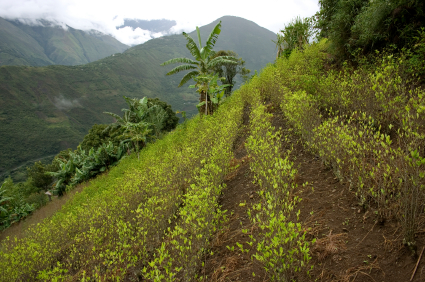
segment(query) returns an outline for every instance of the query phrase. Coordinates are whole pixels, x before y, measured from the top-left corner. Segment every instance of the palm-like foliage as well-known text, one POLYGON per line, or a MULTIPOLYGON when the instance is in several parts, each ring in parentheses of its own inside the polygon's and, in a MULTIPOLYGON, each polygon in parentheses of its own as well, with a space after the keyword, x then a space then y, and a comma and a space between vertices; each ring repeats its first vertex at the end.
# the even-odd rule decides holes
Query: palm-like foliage
POLYGON ((3 189, 3 183, 0 187, 0 214, 4 213, 5 215, 8 211, 4 206, 4 204, 8 201, 12 199, 11 197, 6 197, 2 195, 5 193, 6 193, 6 189, 3 189))
POLYGON ((146 142, 149 137, 153 139, 158 138, 161 131, 164 126, 164 123, 167 117, 167 113, 161 106, 157 105, 149 106, 147 96, 141 99, 131 98, 124 96, 129 108, 121 110, 124 112, 123 118, 114 113, 106 112, 105 113, 110 115, 116 119, 116 123, 111 126, 122 127, 124 131, 121 137, 122 137, 124 143, 132 142, 139 157, 139 150, 146 142))
POLYGON ((237 64, 236 58, 232 56, 226 56, 214 57, 214 53, 213 48, 221 31, 221 20, 214 28, 208 38, 204 47, 202 47, 200 32, 199 28, 196 27, 199 45, 197 45, 190 35, 184 32, 183 33, 187 41, 186 46, 194 58, 195 59, 183 58, 175 58, 164 62, 161 66, 177 63, 184 63, 176 67, 166 74, 171 75, 183 71, 191 70, 182 79, 178 86, 180 87, 186 83, 191 79, 199 75, 205 75, 212 72, 214 67, 218 65, 229 64, 237 64))
MULTIPOLYGON (((121 109, 124 113, 123 118, 118 115, 110 112, 106 112, 104 113, 110 115, 116 119, 116 123, 110 125, 116 127, 130 128, 134 128, 133 124, 142 123, 150 130, 146 132, 152 133, 154 136, 158 136, 164 125, 165 119, 167 118, 167 114, 165 110, 161 107, 157 105, 154 105, 150 107, 148 105, 148 98, 146 97, 139 99, 135 98, 131 98, 124 96, 124 98, 128 105, 129 109, 121 109)), ((137 128, 141 128, 140 126, 137 128)), ((104 129, 107 130, 108 128, 104 129)))
POLYGON ((302 50, 304 45, 308 43, 310 39, 313 35, 312 24, 312 18, 306 18, 302 19, 299 17, 297 17, 287 25, 285 25, 285 29, 281 30, 281 34, 277 33, 277 41, 272 41, 275 43, 278 50, 277 57, 284 56, 288 58, 291 53, 293 49, 297 48, 302 50))

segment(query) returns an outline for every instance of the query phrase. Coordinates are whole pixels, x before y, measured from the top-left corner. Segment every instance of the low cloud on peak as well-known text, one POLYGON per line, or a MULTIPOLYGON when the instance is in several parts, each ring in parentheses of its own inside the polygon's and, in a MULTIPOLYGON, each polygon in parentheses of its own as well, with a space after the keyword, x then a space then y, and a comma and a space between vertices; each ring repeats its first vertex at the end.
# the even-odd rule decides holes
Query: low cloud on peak
POLYGON ((319 9, 318 0, 290 0, 284 1, 264 0, 253 9, 251 5, 246 5, 246 2, 238 1, 218 0, 212 5, 208 6, 208 11, 199 8, 199 1, 192 0, 174 1, 168 0, 158 1, 122 0, 118 1, 92 0, 0 0, 0 17, 12 20, 19 19, 22 23, 42 25, 42 20, 46 20, 64 28, 68 26, 73 28, 87 31, 96 30, 113 36, 124 44, 133 45, 142 43, 150 39, 172 33, 191 32, 198 26, 205 25, 229 13, 252 21, 274 32, 278 32, 287 23, 297 16, 306 17, 314 15, 319 9), (154 23, 160 19, 165 19, 174 24, 170 28, 162 30, 155 30, 145 26, 134 26, 124 24, 127 19, 139 19, 146 24, 146 22, 154 23))

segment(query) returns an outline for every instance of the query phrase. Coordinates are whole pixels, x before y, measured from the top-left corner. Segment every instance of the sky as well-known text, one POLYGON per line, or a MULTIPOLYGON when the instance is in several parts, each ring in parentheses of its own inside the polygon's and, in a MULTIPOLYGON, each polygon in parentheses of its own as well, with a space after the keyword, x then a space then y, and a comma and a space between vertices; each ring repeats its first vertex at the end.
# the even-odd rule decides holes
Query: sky
POLYGON ((306 17, 314 15, 319 9, 318 0, 269 0, 251 1, 227 0, 204 1, 194 0, 152 0, 148 1, 142 0, 40 0, 0 0, 0 17, 8 19, 20 19, 26 23, 37 24, 37 19, 46 19, 57 23, 65 27, 67 25, 75 29, 88 30, 94 29, 113 36, 124 44, 131 45, 140 44, 152 38, 161 37, 162 33, 154 33, 138 28, 134 30, 128 27, 117 29, 116 27, 123 24, 125 18, 146 20, 161 19, 175 20, 178 24, 172 28, 171 33, 191 32, 198 26, 206 25, 219 18, 228 15, 242 17, 276 33, 297 16, 306 17))

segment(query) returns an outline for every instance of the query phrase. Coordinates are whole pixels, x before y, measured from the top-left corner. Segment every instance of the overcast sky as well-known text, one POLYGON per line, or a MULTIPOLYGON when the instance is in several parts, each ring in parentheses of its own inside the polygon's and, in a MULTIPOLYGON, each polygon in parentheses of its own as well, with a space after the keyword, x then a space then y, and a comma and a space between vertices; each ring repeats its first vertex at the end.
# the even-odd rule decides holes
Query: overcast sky
POLYGON ((238 16, 253 21, 259 25, 277 33, 284 25, 297 16, 306 17, 311 16, 319 10, 318 0, 286 0, 282 1, 270 0, 248 1, 218 0, 214 1, 184 0, 168 0, 164 1, 158 0, 145 1, 141 0, 117 0, 113 1, 107 0, 0 0, 0 17, 11 19, 22 18, 32 21, 39 19, 46 19, 67 25, 77 29, 87 30, 95 29, 113 36, 123 43, 130 45, 143 43, 153 37, 161 36, 163 34, 152 34, 148 31, 139 29, 124 28, 117 30, 116 26, 122 25, 125 18, 146 20, 159 19, 175 20, 178 24, 173 28, 173 32, 192 31, 198 26, 206 25, 216 19, 226 15, 238 16))

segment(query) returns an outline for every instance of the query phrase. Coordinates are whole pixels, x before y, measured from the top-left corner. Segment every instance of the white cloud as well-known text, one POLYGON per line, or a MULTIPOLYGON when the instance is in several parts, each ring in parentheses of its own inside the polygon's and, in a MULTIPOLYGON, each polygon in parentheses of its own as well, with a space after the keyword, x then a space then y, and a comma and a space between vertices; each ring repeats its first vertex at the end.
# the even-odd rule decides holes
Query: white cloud
POLYGON ((36 19, 45 19, 59 23, 63 23, 77 29, 88 30, 95 29, 115 37, 122 42, 130 45, 143 43, 144 41, 163 35, 139 29, 134 30, 123 28, 117 30, 116 26, 122 25, 125 18, 150 20, 155 19, 168 19, 177 21, 177 25, 172 28, 172 32, 193 31, 195 27, 207 24, 224 15, 233 15, 253 21, 261 26, 269 29, 274 32, 278 32, 284 25, 297 16, 305 17, 313 15, 318 9, 318 0, 288 0, 284 1, 264 0, 258 3, 249 4, 245 1, 216 0, 213 5, 202 6, 198 0, 185 0, 181 1, 169 0, 156 1, 122 0, 118 1, 104 0, 0 0, 0 17, 12 19, 23 18, 28 22, 36 23, 36 19))

